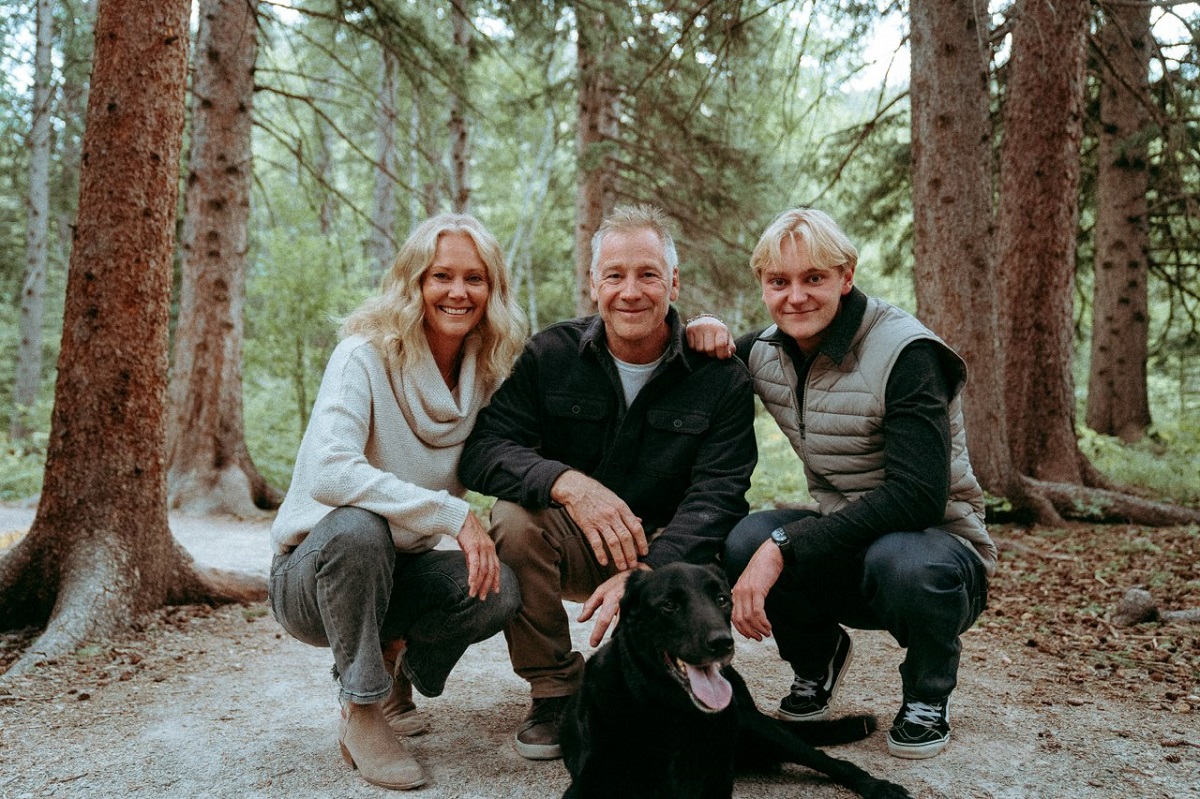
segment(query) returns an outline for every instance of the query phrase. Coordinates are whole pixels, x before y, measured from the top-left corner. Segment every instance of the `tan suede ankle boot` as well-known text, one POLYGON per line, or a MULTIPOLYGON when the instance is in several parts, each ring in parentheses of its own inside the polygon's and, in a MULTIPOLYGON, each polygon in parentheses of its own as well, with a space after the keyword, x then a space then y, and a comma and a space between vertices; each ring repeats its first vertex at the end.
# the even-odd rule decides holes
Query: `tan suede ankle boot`
POLYGON ((339 746, 344 760, 353 768, 357 769, 367 782, 385 788, 405 790, 419 787, 426 782, 426 776, 420 764, 396 738, 381 711, 381 703, 365 705, 346 703, 342 708, 339 724, 339 746))
POLYGON ((413 699, 413 689, 411 683, 400 668, 400 657, 405 647, 405 642, 401 640, 387 643, 383 647, 384 664, 393 679, 393 686, 390 694, 380 703, 383 714, 389 726, 397 736, 405 737, 418 735, 428 730, 428 722, 417 709, 413 699))

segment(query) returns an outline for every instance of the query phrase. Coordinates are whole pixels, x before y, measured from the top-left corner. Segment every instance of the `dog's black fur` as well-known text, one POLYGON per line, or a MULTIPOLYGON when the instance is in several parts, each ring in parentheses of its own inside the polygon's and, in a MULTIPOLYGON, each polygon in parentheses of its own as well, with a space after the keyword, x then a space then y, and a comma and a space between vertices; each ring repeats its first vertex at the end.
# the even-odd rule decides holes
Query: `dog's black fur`
POLYGON ((815 770, 869 799, 913 799, 903 787, 873 777, 853 763, 832 757, 813 747, 859 740, 875 730, 874 716, 852 716, 826 722, 790 723, 768 717, 757 709, 745 683, 732 666, 731 602, 727 580, 718 568, 673 563, 650 572, 637 571, 629 577, 621 604, 619 622, 612 637, 586 664, 582 688, 566 707, 561 734, 564 761, 573 780, 563 799, 730 799, 735 771, 776 769, 782 763, 796 763, 815 770))

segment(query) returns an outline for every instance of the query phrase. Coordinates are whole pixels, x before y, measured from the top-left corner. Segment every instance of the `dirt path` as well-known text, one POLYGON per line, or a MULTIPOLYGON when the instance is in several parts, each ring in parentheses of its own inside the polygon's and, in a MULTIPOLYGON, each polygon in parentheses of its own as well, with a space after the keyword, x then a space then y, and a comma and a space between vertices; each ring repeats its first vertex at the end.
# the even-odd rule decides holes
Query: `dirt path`
MULTIPOLYGON (((341 761, 335 741, 336 705, 328 652, 298 643, 281 632, 263 605, 219 608, 190 607, 162 611, 137 636, 116 645, 85 650, 73 661, 50 664, 0 690, 0 799, 35 797, 231 797, 355 797, 396 795, 365 783, 341 761)), ((954 741, 940 757, 913 763, 889 757, 882 733, 834 752, 907 787, 921 799, 936 797, 1143 797, 1200 798, 1200 701, 1192 694, 1173 704, 1092 681, 1063 678, 1071 666, 985 621, 968 634, 953 713, 954 741)), ((513 752, 509 739, 528 702, 525 685, 511 673, 501 637, 471 648, 440 698, 418 701, 431 720, 432 732, 413 740, 412 747, 433 776, 429 785, 411 795, 428 799, 518 799, 560 796, 567 782, 560 762, 527 762, 513 752)), ((874 712, 886 726, 898 705, 900 652, 885 633, 855 632, 856 658, 840 701, 841 710, 874 712)), ((266 571, 266 524, 173 519, 175 534, 203 561, 266 571)), ((762 706, 771 707, 791 680, 770 644, 740 639, 736 662, 762 706)), ((787 767, 781 775, 740 780, 736 797, 843 797, 851 794, 798 767, 787 767)), ((20 523, 0 510, 0 533, 20 523)), ((587 627, 577 624, 575 641, 585 642, 587 627)))

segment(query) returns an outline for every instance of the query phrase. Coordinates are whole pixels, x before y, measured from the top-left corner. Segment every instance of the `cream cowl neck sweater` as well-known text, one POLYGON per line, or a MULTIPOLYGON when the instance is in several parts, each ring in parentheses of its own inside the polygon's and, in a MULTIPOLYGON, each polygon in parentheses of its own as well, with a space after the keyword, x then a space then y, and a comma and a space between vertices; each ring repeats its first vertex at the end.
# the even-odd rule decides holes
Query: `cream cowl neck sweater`
POLYGON ((345 505, 369 510, 388 520, 397 551, 420 552, 434 548, 442 536, 457 536, 470 510, 456 472, 463 444, 473 426, 479 409, 487 402, 496 385, 484 385, 477 370, 481 340, 474 334, 466 342, 457 389, 452 392, 444 382, 423 336, 419 361, 407 373, 389 370, 385 360, 367 339, 353 335, 341 341, 330 357, 295 464, 291 485, 270 532, 276 551, 283 554, 294 548, 329 511, 345 505))

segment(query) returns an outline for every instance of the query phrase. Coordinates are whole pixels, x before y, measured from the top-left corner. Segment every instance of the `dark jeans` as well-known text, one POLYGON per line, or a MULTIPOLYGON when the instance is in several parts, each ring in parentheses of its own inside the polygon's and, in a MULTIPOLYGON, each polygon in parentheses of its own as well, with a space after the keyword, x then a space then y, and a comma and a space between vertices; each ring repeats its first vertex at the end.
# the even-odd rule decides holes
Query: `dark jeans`
POLYGON ((501 566, 501 591, 481 601, 468 595, 468 570, 461 550, 435 550, 414 554, 396 553, 386 520, 360 508, 344 507, 331 511, 292 552, 273 558, 269 587, 270 601, 275 617, 290 634, 304 643, 331 648, 344 702, 371 703, 384 699, 391 690, 392 677, 384 667, 381 644, 403 638, 408 643, 400 666, 415 688, 426 697, 440 695, 448 675, 469 645, 486 639, 503 629, 520 607, 519 591, 512 571, 501 566))
MULTIPOLYGON (((987 603, 987 578, 982 562, 963 541, 938 530, 886 533, 870 545, 861 561, 849 564, 799 564, 789 561, 767 598, 765 608, 781 656, 799 676, 818 677, 823 673, 839 638, 839 624, 853 628, 887 630, 908 653, 899 668, 905 696, 920 700, 936 700, 950 695, 956 684, 961 648, 960 635, 971 627, 987 603)), ((724 566, 731 582, 735 582, 756 550, 776 527, 815 513, 801 510, 776 510, 751 513, 734 527, 725 543, 724 566)))

